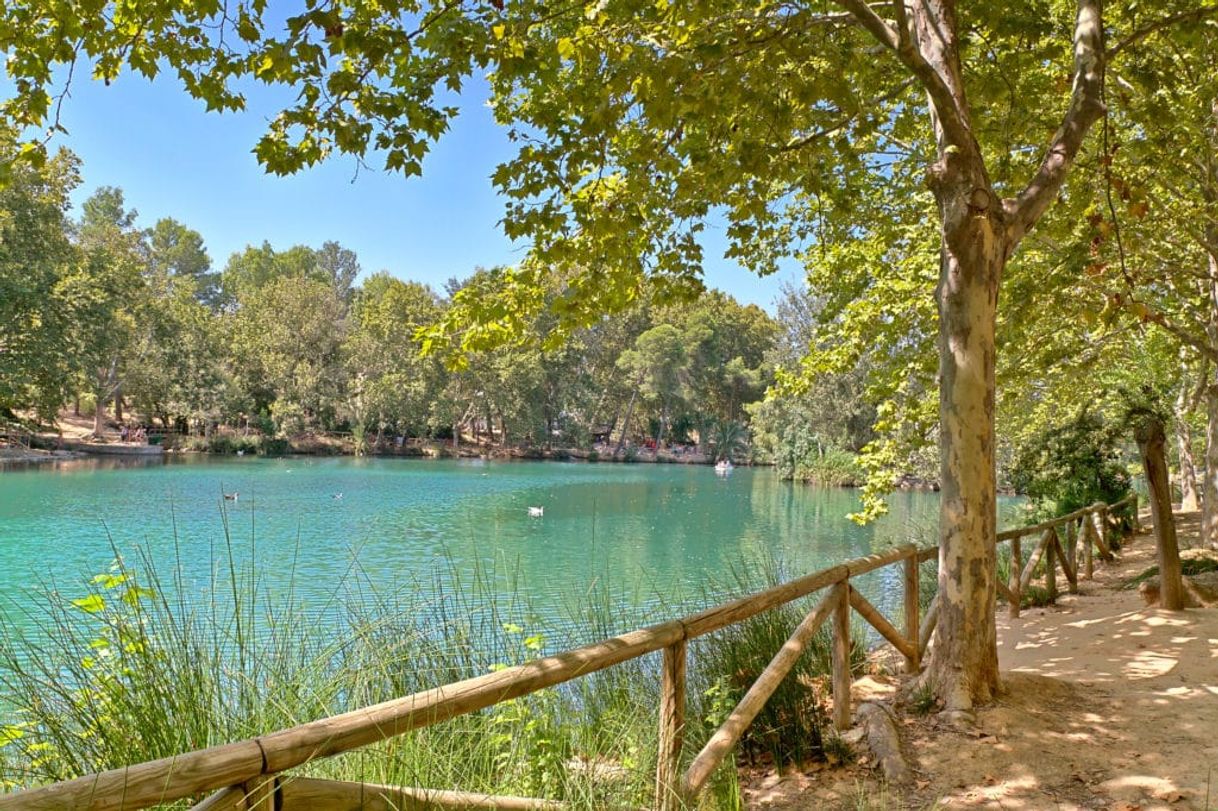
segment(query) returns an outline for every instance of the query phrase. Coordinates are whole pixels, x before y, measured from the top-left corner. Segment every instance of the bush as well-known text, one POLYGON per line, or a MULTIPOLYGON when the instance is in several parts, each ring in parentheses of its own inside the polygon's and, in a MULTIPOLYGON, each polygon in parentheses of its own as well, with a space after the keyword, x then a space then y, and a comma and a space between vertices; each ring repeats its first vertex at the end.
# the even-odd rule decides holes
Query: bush
POLYGON ((365 456, 368 452, 367 430, 363 421, 358 421, 351 425, 351 431, 353 446, 353 454, 356 456, 365 456))
MULTIPOLYGON (((1199 554, 1183 557, 1180 562, 1182 575, 1190 576, 1218 571, 1218 552, 1203 551, 1199 554)), ((1119 588, 1125 590, 1136 588, 1146 581, 1159 575, 1159 567, 1155 565, 1148 568, 1136 576, 1122 582, 1119 588)))
POLYGON ((856 455, 847 451, 829 448, 819 455, 814 455, 796 464, 793 474, 795 480, 830 486, 846 487, 860 485, 865 479, 865 474, 860 465, 856 455))
MULTIPOLYGON (((791 672, 780 684, 751 725, 742 734, 739 745, 741 753, 754 764, 769 755, 778 765, 825 757, 826 742, 832 734, 822 697, 827 690, 826 678, 831 672, 831 637, 828 629, 823 627, 813 638, 791 672)), ((715 711, 715 705, 733 709, 804 618, 805 612, 794 605, 788 605, 762 614, 708 637, 698 645, 693 659, 702 684, 701 713, 712 732, 727 716, 715 711)), ((852 639, 851 672, 861 673, 867 655, 860 634, 852 639)))
MULTIPOLYGON (((504 619, 534 615, 519 595, 494 596, 495 573, 452 568, 411 590, 377 593, 362 579, 335 584, 328 612, 320 615, 289 589, 267 589, 253 563, 239 563, 231 553, 235 543, 227 534, 210 582, 195 585, 182 570, 161 571, 145 556, 133 567, 121 560, 74 591, 49 588, 30 596, 28 608, 15 617, 0 613, 0 688, 6 697, 0 724, 0 778, 8 789, 65 779, 240 739, 507 667, 551 651, 591 641, 560 621, 553 642, 541 630, 504 619)), ((352 753, 308 763, 299 773, 325 778, 555 798, 577 810, 649 807, 655 783, 658 691, 656 657, 647 657, 403 735, 352 753)), ((687 754, 703 744, 802 619, 807 606, 789 605, 698 641, 691 659, 687 754)), ((818 755, 845 755, 829 728, 821 700, 830 657, 827 633, 821 632, 742 739, 740 750, 752 759, 770 753, 781 762, 818 755)), ((696 806, 704 811, 740 808, 737 771, 730 756, 696 806)), ((576 616, 597 636, 642 623, 597 601, 598 592, 576 616)), ((865 655, 859 633, 851 653, 852 670, 861 670, 865 655)), ((760 585, 752 578, 740 584, 750 590, 760 585)))
POLYGON ((239 451, 252 454, 259 451, 261 443, 261 438, 257 436, 241 436, 224 433, 215 433, 207 440, 205 448, 208 452, 218 454, 234 454, 239 451))
POLYGON ((260 439, 258 451, 261 455, 268 456, 281 456, 290 453, 290 443, 287 438, 262 436, 260 439))
POLYGON ((1119 446, 1122 431, 1119 426, 1105 423, 1099 416, 1084 412, 1068 422, 1045 430, 1017 450, 1014 462, 1009 471, 1009 481, 1016 490, 1027 495, 1040 513, 1047 516, 1067 513, 1098 502, 1112 503, 1125 497, 1130 491, 1130 476, 1120 461, 1119 446))
POLYGON ((584 426, 572 423, 563 427, 559 439, 560 444, 566 448, 572 448, 582 450, 586 450, 591 448, 593 443, 593 438, 591 432, 584 426))

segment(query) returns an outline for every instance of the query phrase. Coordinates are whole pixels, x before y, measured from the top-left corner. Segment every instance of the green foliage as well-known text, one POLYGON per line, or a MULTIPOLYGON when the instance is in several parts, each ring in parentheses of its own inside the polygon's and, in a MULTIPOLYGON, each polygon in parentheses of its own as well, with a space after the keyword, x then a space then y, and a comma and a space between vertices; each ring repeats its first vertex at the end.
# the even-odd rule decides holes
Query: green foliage
POLYGON ((1027 494, 1045 514, 1062 514, 1098 502, 1112 503, 1125 497, 1130 489, 1130 477, 1120 461, 1121 428, 1088 411, 1084 411, 1066 422, 1046 429, 1019 448, 1009 474, 1011 483, 1019 492, 1027 494))
MULTIPOLYGON (((1182 574, 1188 576, 1218 571, 1218 554, 1214 553, 1183 556, 1180 561, 1182 574)), ((1137 575, 1122 582, 1118 588, 1126 590, 1135 589, 1145 581, 1158 576, 1160 568, 1156 565, 1148 568, 1137 575)))
POLYGON ((357 456, 363 456, 367 454, 368 450, 368 445, 366 427, 362 421, 357 421, 351 425, 351 433, 353 445, 353 453, 357 456))
MULTIPOLYGON (((0 410, 32 408, 42 420, 50 421, 71 393, 74 377, 80 371, 71 350, 85 336, 89 325, 81 322, 68 289, 80 260, 68 238, 67 210, 70 204, 69 195, 79 182, 77 159, 64 151, 40 168, 16 166, 5 184, 0 184, 0 410)), ((5 142, 0 131, 0 151, 5 142)))
POLYGON ((809 482, 829 486, 857 486, 865 481, 865 473, 859 462, 857 455, 850 452, 831 448, 819 455, 814 455, 795 464, 790 478, 799 481, 809 482))
POLYGON ((719 424, 714 434, 715 456, 716 460, 731 460, 737 458, 743 454, 747 443, 747 432, 745 426, 733 421, 727 421, 719 424))
POLYGON ((918 685, 911 695, 908 706, 912 713, 919 716, 926 716, 937 709, 938 704, 932 684, 925 680, 918 685))
MULTIPOLYGON (((77 589, 48 589, 30 594, 30 609, 18 619, 0 616, 0 630, 10 642, 0 649, 0 686, 10 698, 0 728, 0 778, 8 788, 44 783, 233 741, 511 666, 591 639, 572 630, 590 621, 596 635, 645 622, 644 612, 612 614, 605 595, 584 594, 580 624, 558 622, 552 632, 517 618, 533 615, 526 597, 491 598, 496 572, 454 566, 430 580, 391 594, 372 592, 365 580, 338 583, 320 615, 289 589, 265 587, 254 562, 234 557, 234 539, 226 534, 210 581, 195 584, 179 569, 159 567, 145 556, 132 566, 121 559, 77 589)), ((644 658, 418 730, 346 755, 310 762, 301 773, 335 779, 441 787, 565 800, 575 809, 644 807, 654 791, 658 681, 654 658, 644 658)), ((687 755, 702 746, 803 616, 803 607, 790 606, 699 641, 691 657, 687 755)), ((751 758, 771 753, 782 759, 844 754, 819 704, 831 654, 822 633, 742 741, 741 751, 751 758)), ((731 756, 698 807, 737 810, 741 799, 731 756)), ((864 654, 856 638, 851 665, 857 672, 864 654)), ((763 584, 747 577, 740 585, 756 589, 763 584)))
MULTIPOLYGON (((754 762, 764 754, 780 764, 824 757, 834 736, 821 700, 828 690, 824 680, 832 671, 831 633, 824 627, 814 636, 788 676, 780 684, 740 741, 741 753, 754 762)), ((801 622, 810 608, 805 601, 778 607, 697 641, 690 657, 696 665, 698 676, 691 681, 700 685, 699 711, 713 728, 723 721, 801 622)), ((777 561, 765 560, 760 567, 763 576, 736 574, 735 590, 750 590, 782 581, 782 573, 777 561)), ((856 631, 851 634, 850 666, 852 673, 860 674, 867 662, 863 635, 856 631)))

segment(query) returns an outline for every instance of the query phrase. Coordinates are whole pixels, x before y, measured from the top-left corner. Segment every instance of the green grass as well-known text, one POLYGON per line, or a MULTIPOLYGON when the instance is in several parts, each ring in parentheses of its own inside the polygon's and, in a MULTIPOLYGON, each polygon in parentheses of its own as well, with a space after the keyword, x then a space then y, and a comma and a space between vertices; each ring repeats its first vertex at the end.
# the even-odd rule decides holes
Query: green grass
MULTIPOLYGON (((1180 559, 1182 575, 1189 576, 1209 572, 1218 571, 1218 556, 1213 557, 1207 556, 1192 557, 1180 559)), ((1125 590, 1135 589, 1150 578, 1157 577, 1159 573, 1159 567, 1156 565, 1148 568, 1136 576, 1122 582, 1118 588, 1125 590)))
MULTIPOLYGON (((116 549, 114 566, 72 589, 35 589, 0 615, 0 688, 6 696, 0 730, 0 778, 7 789, 43 784, 241 739, 470 677, 646 624, 603 594, 587 594, 572 612, 582 633, 545 628, 518 594, 494 599, 495 572, 451 569, 404 592, 381 593, 357 573, 335 586, 325 606, 307 605, 290 584, 270 589, 253 565, 239 563, 228 534, 216 570, 201 590, 190 585, 179 565, 159 566, 138 554, 125 561, 116 549)), ((301 768, 298 773, 349 780, 564 799, 575 808, 635 808, 649 806, 654 786, 659 697, 658 653, 573 681, 301 768)), ((809 609, 806 599, 700 639, 691 649, 686 761, 692 758, 809 609)), ((739 752, 752 760, 764 754, 779 762, 822 757, 833 745, 822 704, 830 647, 822 633, 742 741, 739 752)), ((715 776, 698 808, 737 809, 741 802, 734 755, 715 776)), ((708 594, 756 590, 777 581, 776 565, 760 578, 710 588, 708 594)), ((865 652, 857 641, 851 659, 858 670, 865 652)))
POLYGON ((857 456, 849 451, 830 449, 820 455, 812 456, 797 463, 793 476, 795 480, 836 487, 858 486, 867 479, 865 472, 859 464, 857 456))

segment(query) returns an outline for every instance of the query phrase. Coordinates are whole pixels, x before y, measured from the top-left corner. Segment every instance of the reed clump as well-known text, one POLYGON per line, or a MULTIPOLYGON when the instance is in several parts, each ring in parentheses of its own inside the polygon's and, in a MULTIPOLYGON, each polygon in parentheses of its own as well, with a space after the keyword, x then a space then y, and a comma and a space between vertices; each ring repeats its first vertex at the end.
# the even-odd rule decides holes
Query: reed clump
MULTIPOLYGON (((125 559, 116 548, 113 565, 70 590, 34 588, 0 615, 0 689, 7 698, 0 710, 0 777, 6 790, 39 785, 254 736, 478 675, 655 621, 604 594, 583 595, 570 622, 544 622, 521 595, 496 592, 496 572, 450 566, 408 588, 385 593, 357 573, 334 585, 327 600, 306 599, 297 588, 297 572, 264 579, 253 559, 236 555, 227 529, 216 567, 202 583, 192 582, 177 559, 167 567, 138 552, 125 559)), ((653 798, 658 730, 659 683, 657 654, 301 768, 298 773, 337 779, 561 799, 578 808, 644 808, 653 798)), ((691 759, 810 608, 799 602, 704 638, 691 649, 686 757, 691 759)), ((823 756, 828 727, 820 701, 828 668, 828 638, 818 639, 740 744, 747 758, 783 762, 823 756)), ((730 757, 698 804, 705 809, 736 809, 741 803, 735 760, 730 757)), ((776 581, 773 567, 732 590, 756 590, 776 581)), ((856 643, 853 662, 861 667, 864 650, 856 643)))

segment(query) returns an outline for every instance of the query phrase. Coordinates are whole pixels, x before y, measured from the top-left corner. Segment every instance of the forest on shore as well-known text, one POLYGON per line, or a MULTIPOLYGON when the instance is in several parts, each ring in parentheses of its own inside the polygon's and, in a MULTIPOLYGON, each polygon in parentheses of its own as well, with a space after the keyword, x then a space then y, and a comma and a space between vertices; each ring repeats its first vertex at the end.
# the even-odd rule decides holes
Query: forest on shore
POLYGON ((335 242, 277 249, 265 242, 213 263, 202 234, 168 216, 145 226, 118 188, 98 187, 74 213, 70 196, 81 183, 81 162, 64 150, 41 167, 22 167, 0 192, 0 286, 5 313, 0 358, 0 415, 36 427, 53 426, 62 408, 92 416, 95 436, 117 436, 121 425, 177 435, 178 447, 217 451, 284 452, 291 437, 317 432, 346 434, 355 453, 400 450, 405 439, 459 440, 488 451, 579 450, 627 458, 658 449, 667 456, 762 461, 806 455, 800 477, 811 478, 817 458, 840 482, 858 478, 852 457, 870 440, 870 409, 856 398, 860 376, 839 376, 834 385, 845 389, 833 408, 797 408, 816 399, 808 394, 763 402, 779 371, 796 369, 813 326, 807 293, 787 287, 774 315, 717 291, 707 291, 691 306, 660 303, 644 291, 637 302, 553 346, 541 317, 517 341, 458 360, 423 351, 423 334, 440 321, 461 289, 486 283, 494 271, 475 268, 467 279, 450 279, 441 291, 382 271, 364 275, 356 252, 335 242), (792 405, 803 421, 791 422, 792 405))
MULTIPOLYGON (((0 421, 46 432, 67 412, 90 417, 97 437, 118 439, 122 425, 171 436, 177 449, 272 454, 299 451, 411 454, 424 442, 469 453, 627 460, 710 461, 720 458, 775 465, 782 478, 836 485, 867 484, 868 510, 883 510, 877 495, 898 484, 934 485, 938 476, 933 313, 928 301, 904 292, 933 287, 933 267, 885 266, 852 250, 809 256, 809 286, 785 285, 772 314, 714 289, 675 299, 659 286, 643 283, 634 302, 556 340, 555 302, 566 292, 561 277, 551 278, 544 303, 518 333, 485 349, 456 353, 426 347, 490 287, 502 284, 505 268, 478 269, 437 289, 384 272, 364 273, 356 252, 333 241, 277 249, 265 241, 215 263, 202 234, 167 215, 147 224, 114 187, 98 187, 74 210, 71 199, 82 183, 82 162, 65 148, 40 166, 17 164, 0 194, 0 421)), ((1204 333, 1153 314, 1142 299, 1104 293, 1099 268, 1114 228, 1087 212, 1090 263, 1081 275, 1053 290, 1047 304, 1067 313, 1071 296, 1092 301, 1066 331, 1034 312, 1015 310, 1006 318, 1008 351, 1000 357, 998 472, 1002 486, 1065 508, 1119 496, 1135 461, 1131 432, 1121 422, 1132 401, 1150 398, 1175 427, 1174 465, 1186 504, 1196 504, 1206 435, 1208 355, 1186 341, 1204 333), (1080 379, 1099 395, 1081 397, 1080 379)), ((1125 245, 1143 249, 1144 191, 1117 178, 1126 193, 1125 245)), ((1193 311, 1185 290, 1154 287, 1181 320, 1193 311)), ((1043 266, 1066 270, 1057 254, 1033 254, 1028 274, 1043 266)), ((934 246, 910 243, 911 263, 934 246)))

